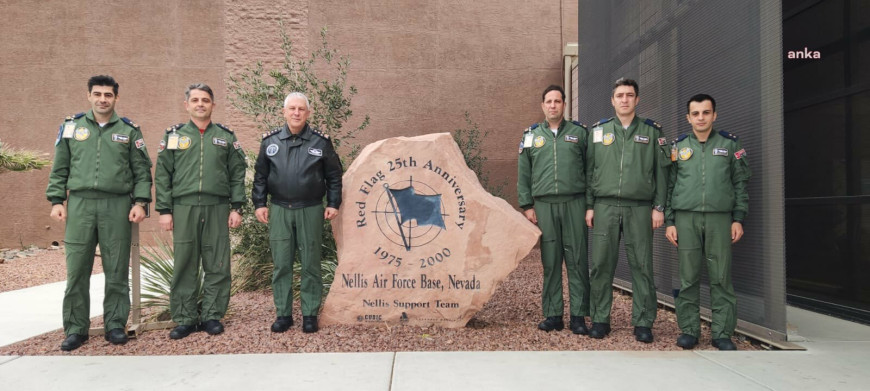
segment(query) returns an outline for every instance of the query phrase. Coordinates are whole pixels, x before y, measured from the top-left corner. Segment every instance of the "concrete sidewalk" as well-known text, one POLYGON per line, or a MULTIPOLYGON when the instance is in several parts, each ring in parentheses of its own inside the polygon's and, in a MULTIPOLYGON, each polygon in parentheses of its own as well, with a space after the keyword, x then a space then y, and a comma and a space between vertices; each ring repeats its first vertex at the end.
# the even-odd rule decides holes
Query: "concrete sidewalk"
MULTIPOLYGON (((864 370, 870 367, 870 327, 788 307, 789 339, 805 347, 806 351, 748 351, 728 352, 706 351, 655 352, 574 351, 568 352, 415 352, 178 356, 0 356, 0 384, 8 390, 229 390, 233 389, 400 390, 441 390, 453 388, 491 390, 571 390, 594 389, 623 390, 820 390, 870 390, 870 374, 864 370)), ((0 335, 11 340, 11 320, 34 312, 55 322, 48 331, 60 327, 60 303, 64 283, 58 287, 40 287, 0 294, 0 306, 3 310, 0 335), (22 315, 13 315, 9 312, 13 303, 22 315)), ((101 308, 98 299, 92 297, 92 310, 101 308)), ((92 279, 92 292, 99 291, 96 279, 92 279)))

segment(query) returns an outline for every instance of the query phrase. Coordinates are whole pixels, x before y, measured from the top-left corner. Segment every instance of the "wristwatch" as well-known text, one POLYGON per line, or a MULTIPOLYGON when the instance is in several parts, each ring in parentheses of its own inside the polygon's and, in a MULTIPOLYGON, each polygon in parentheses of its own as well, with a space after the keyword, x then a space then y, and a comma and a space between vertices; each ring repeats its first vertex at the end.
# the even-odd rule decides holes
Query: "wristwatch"
POLYGON ((664 211, 664 207, 661 205, 656 205, 652 208, 657 211, 662 212, 664 211))
POLYGON ((243 214, 241 212, 241 209, 231 209, 230 212, 235 212, 239 214, 239 215, 243 214))

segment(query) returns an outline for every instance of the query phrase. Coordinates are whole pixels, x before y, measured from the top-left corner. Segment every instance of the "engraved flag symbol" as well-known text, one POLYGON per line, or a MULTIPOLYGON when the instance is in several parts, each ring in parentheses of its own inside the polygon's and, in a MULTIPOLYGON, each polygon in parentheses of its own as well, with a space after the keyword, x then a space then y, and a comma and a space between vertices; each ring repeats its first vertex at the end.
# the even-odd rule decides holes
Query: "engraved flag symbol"
POLYGON ((410 250, 411 246, 410 239, 411 241, 410 232, 405 233, 401 226, 411 220, 416 220, 417 226, 436 226, 446 230, 444 221, 441 213, 441 195, 420 195, 416 194, 414 187, 412 186, 402 189, 394 189, 386 188, 395 214, 406 250, 410 250))

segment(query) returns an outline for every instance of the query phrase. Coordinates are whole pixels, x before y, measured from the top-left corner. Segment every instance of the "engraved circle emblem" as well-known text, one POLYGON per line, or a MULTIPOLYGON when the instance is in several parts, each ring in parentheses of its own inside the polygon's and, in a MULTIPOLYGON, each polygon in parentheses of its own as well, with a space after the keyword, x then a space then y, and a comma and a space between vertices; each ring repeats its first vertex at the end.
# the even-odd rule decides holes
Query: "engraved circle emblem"
POLYGON ((181 136, 178 142, 178 148, 182 150, 188 149, 191 145, 191 138, 187 136, 181 136))
POLYGON ((276 155, 279 150, 279 146, 276 144, 272 144, 268 145, 265 151, 267 156, 271 157, 272 156, 276 155))
POLYGON ((545 143, 545 138, 542 136, 537 136, 534 140, 534 145, 537 149, 538 148, 542 147, 545 143))
POLYGON ((682 148, 681 148, 679 152, 679 156, 680 160, 687 160, 692 157, 693 153, 693 149, 686 147, 682 148))
POLYGON ((602 141, 603 145, 608 146, 612 144, 614 142, 615 138, 614 134, 612 133, 608 133, 603 136, 603 140, 602 141))
POLYGON ((89 138, 90 133, 89 129, 88 129, 84 127, 80 127, 75 130, 74 134, 74 138, 78 141, 83 141, 89 138))
POLYGON ((382 235, 394 244, 402 246, 407 250, 425 245, 435 240, 445 228, 444 217, 447 216, 440 195, 430 185, 411 178, 407 180, 402 180, 389 184, 384 184, 381 193, 376 202, 374 211, 378 228, 382 235))

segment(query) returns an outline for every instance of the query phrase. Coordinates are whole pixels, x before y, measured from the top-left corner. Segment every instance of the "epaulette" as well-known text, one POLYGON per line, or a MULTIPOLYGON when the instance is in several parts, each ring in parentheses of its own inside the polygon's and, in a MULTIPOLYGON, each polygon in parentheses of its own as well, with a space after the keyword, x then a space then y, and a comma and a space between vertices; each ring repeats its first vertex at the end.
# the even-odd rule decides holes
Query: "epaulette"
POLYGON ((215 125, 225 130, 230 133, 234 133, 231 129, 227 127, 227 126, 220 123, 215 123, 215 125))
POLYGON ((598 127, 596 126, 602 125, 614 119, 611 117, 609 118, 602 119, 592 125, 594 127, 598 127))
POLYGON ((738 136, 733 134, 729 132, 723 131, 719 131, 719 134, 724 137, 729 139, 736 140, 734 141, 738 140, 738 136))
POLYGON ((121 120, 125 123, 133 127, 138 129, 139 127, 139 125, 138 125, 128 118, 126 117, 122 117, 121 120))
POLYGON ((315 127, 309 126, 309 127, 312 132, 313 133, 323 138, 328 140, 331 137, 327 134, 322 132, 318 129, 315 127))
POLYGON ((662 130, 662 126, 653 120, 648 118, 643 122, 645 123, 658 129, 658 130, 662 130))
POLYGON ((680 134, 676 140, 676 142, 680 142, 687 138, 688 136, 688 134, 680 134))
POLYGON ((173 125, 166 129, 166 133, 170 133, 173 132, 182 127, 186 124, 184 123, 178 123, 180 124, 173 125))
POLYGON ((579 122, 580 121, 572 120, 571 122, 576 125, 579 126, 584 127, 582 128, 587 128, 587 126, 586 125, 579 122))
POLYGON ((278 127, 269 132, 265 133, 262 134, 262 139, 265 139, 280 132, 284 128, 280 127, 278 127))
POLYGON ((536 123, 534 124, 533 124, 527 128, 526 127, 523 131, 523 133, 527 133, 530 132, 538 127, 539 125, 540 124, 536 123))
POLYGON ((85 112, 81 112, 79 113, 74 115, 68 116, 65 119, 65 121, 72 121, 72 120, 80 118, 85 115, 85 112))

